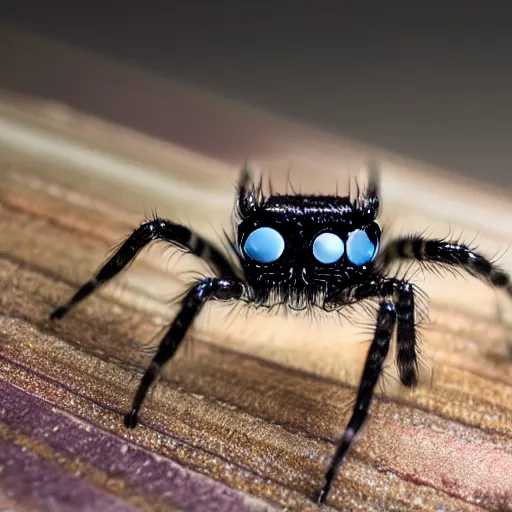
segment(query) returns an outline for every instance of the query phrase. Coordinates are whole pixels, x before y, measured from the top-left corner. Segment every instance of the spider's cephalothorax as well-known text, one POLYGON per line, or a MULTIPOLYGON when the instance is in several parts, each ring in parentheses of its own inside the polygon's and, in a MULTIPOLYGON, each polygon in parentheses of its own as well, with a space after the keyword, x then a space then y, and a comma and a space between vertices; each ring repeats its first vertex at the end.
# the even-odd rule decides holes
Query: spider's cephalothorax
POLYGON ((396 344, 396 362, 401 383, 409 388, 417 385, 417 337, 415 317, 415 289, 407 280, 386 276, 390 266, 396 261, 411 260, 428 266, 439 265, 463 270, 512 295, 512 285, 509 275, 470 247, 458 242, 412 236, 394 239, 380 249, 380 230, 375 220, 380 209, 376 173, 371 174, 366 191, 352 202, 349 197, 264 194, 252 184, 248 171, 243 170, 237 201, 237 238, 230 243, 241 266, 236 265, 213 245, 187 228, 164 219, 157 218, 144 222, 130 235, 92 279, 82 285, 69 301, 50 314, 51 319, 62 318, 68 311, 125 268, 148 243, 159 240, 191 253, 208 262, 215 275, 192 284, 182 300, 181 309, 168 329, 141 380, 130 411, 125 417, 126 426, 132 428, 137 424, 139 411, 151 386, 166 363, 172 358, 193 322, 208 300, 242 300, 262 306, 285 304, 297 309, 318 306, 326 310, 337 309, 367 299, 375 299, 379 302, 373 339, 369 348, 352 414, 325 476, 325 482, 317 497, 319 502, 325 501, 338 471, 356 435, 365 422, 377 382, 394 336, 396 344))
MULTIPOLYGON (((274 194, 266 197, 250 183, 249 178, 245 173, 240 189, 238 201, 239 220, 236 247, 245 278, 253 295, 252 299, 258 305, 268 305, 285 304, 295 309, 302 309, 312 306, 324 307, 331 297, 341 294, 354 285, 364 282, 373 270, 373 262, 378 253, 380 241, 380 229, 375 220, 378 213, 378 200, 373 188, 370 196, 361 201, 351 201, 350 197, 331 196, 285 195, 274 194)), ((347 302, 348 298, 337 297, 340 303, 347 302)))

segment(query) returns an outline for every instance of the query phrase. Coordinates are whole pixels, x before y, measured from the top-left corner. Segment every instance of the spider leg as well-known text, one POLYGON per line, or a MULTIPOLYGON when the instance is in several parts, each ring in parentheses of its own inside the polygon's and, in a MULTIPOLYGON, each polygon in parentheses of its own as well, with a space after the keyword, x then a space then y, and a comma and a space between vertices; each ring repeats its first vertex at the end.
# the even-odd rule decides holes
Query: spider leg
POLYGON ((381 302, 378 314, 374 338, 368 352, 357 396, 352 415, 342 437, 330 466, 325 476, 325 483, 317 498, 319 504, 324 503, 331 488, 334 479, 351 445, 354 438, 365 422, 374 392, 375 387, 382 370, 383 363, 388 353, 397 315, 393 305, 388 299, 381 302))
POLYGON ((134 428, 137 424, 139 411, 151 386, 160 373, 161 369, 174 355, 185 336, 189 328, 208 300, 235 300, 241 298, 243 291, 243 284, 236 279, 213 278, 206 278, 190 288, 183 300, 181 308, 159 345, 156 353, 152 359, 141 380, 133 402, 131 411, 126 415, 124 421, 127 428, 134 428))
POLYGON ((391 278, 387 278, 376 275, 374 279, 358 284, 351 289, 340 295, 329 298, 329 302, 336 303, 350 303, 373 297, 381 297, 374 338, 368 353, 359 386, 358 393, 351 418, 347 426, 325 478, 325 484, 318 496, 318 503, 323 503, 326 499, 335 477, 350 447, 352 441, 366 419, 377 381, 382 371, 382 365, 388 353, 395 324, 397 328, 397 363, 400 380, 404 386, 413 387, 417 384, 417 336, 415 318, 415 296, 413 287, 408 281, 391 278))
POLYGON ((62 318, 66 314, 74 307, 85 299, 99 287, 113 278, 129 264, 146 245, 155 240, 161 240, 188 251, 206 261, 220 275, 232 278, 236 278, 236 270, 223 254, 206 240, 193 232, 188 228, 163 219, 156 218, 140 225, 122 244, 97 273, 94 277, 81 286, 68 302, 55 309, 50 316, 50 320, 62 318))
POLYGON ((435 239, 426 239, 420 236, 413 236, 396 239, 388 244, 381 252, 377 260, 386 268, 397 260, 411 259, 420 262, 437 264, 459 268, 466 271, 471 275, 482 279, 492 286, 505 290, 512 298, 512 281, 509 274, 465 244, 435 239))
POLYGON ((397 345, 396 359, 400 380, 403 385, 407 387, 416 387, 418 380, 417 343, 417 336, 415 318, 415 298, 413 286, 409 283, 405 281, 398 281, 396 285, 397 289, 395 293, 395 306, 397 314, 397 335, 396 339, 397 345))
POLYGON ((418 379, 417 342, 417 333, 415 315, 416 308, 415 303, 415 291, 413 285, 406 280, 386 277, 376 274, 374 278, 359 284, 337 296, 331 296, 328 301, 337 304, 347 304, 378 296, 383 299, 392 298, 396 310, 397 320, 397 333, 396 340, 397 344, 396 359, 400 381, 405 387, 416 387, 418 379))

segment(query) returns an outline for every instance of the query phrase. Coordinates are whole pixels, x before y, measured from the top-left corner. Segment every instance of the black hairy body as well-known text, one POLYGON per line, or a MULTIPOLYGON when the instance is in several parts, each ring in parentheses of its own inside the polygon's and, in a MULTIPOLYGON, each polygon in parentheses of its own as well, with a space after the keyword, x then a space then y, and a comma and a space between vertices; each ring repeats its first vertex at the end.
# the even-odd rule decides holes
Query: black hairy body
POLYGON ((51 313, 50 319, 62 318, 68 311, 125 268, 148 243, 159 240, 191 253, 207 262, 216 275, 193 283, 183 297, 180 310, 166 332, 141 380, 130 411, 125 417, 126 427, 135 428, 139 412, 149 390, 165 364, 173 357, 190 327, 207 301, 243 301, 261 307, 284 305, 299 310, 320 308, 326 311, 339 310, 367 299, 377 300, 378 306, 372 343, 369 348, 352 414, 325 476, 325 484, 316 497, 318 502, 324 502, 354 438, 366 420, 377 382, 381 374, 392 340, 396 338, 396 362, 401 383, 407 387, 416 387, 418 379, 418 336, 415 316, 418 291, 407 280, 388 276, 387 271, 394 262, 405 260, 416 261, 431 267, 442 266, 466 272, 485 281, 492 286, 503 289, 512 297, 512 285, 509 275, 465 244, 446 240, 426 239, 421 235, 395 239, 380 248, 381 231, 377 221, 380 208, 377 175, 373 171, 365 191, 352 201, 349 197, 276 194, 264 195, 261 188, 254 185, 248 172, 244 168, 239 185, 235 216, 237 231, 235 239, 230 241, 234 262, 207 241, 187 228, 164 219, 155 218, 141 224, 123 243, 93 278, 83 285, 68 302, 51 313))

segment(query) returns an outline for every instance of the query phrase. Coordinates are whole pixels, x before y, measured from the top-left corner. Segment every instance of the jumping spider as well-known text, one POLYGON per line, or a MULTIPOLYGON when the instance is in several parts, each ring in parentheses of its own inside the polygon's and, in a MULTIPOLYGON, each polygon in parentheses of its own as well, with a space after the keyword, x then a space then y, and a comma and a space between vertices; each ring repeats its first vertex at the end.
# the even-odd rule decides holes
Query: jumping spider
POLYGON ((126 427, 133 428, 137 425, 139 411, 150 388, 163 367, 174 355, 191 325, 208 300, 234 301, 242 300, 257 306, 270 306, 284 304, 296 309, 318 307, 328 310, 339 309, 366 299, 377 299, 379 303, 373 340, 370 345, 352 414, 325 477, 325 484, 316 497, 320 504, 325 501, 338 471, 354 438, 365 422, 377 383, 396 328, 396 362, 401 383, 408 388, 416 387, 418 377, 417 350, 417 329, 415 317, 415 289, 407 280, 385 275, 391 264, 400 260, 410 260, 463 270, 497 288, 504 289, 512 298, 512 285, 509 275, 469 247, 461 243, 413 236, 398 238, 380 248, 381 231, 376 221, 379 211, 378 173, 372 171, 365 191, 355 199, 333 195, 263 194, 261 186, 254 185, 248 170, 243 169, 239 183, 236 210, 237 235, 231 246, 239 265, 233 263, 205 239, 185 227, 159 217, 142 223, 125 241, 94 277, 83 285, 66 304, 58 307, 49 317, 58 320, 99 287, 113 278, 129 264, 146 245, 155 240, 163 241, 205 260, 215 272, 216 277, 207 277, 192 285, 183 298, 180 311, 168 329, 141 380, 130 411, 124 418, 126 427))

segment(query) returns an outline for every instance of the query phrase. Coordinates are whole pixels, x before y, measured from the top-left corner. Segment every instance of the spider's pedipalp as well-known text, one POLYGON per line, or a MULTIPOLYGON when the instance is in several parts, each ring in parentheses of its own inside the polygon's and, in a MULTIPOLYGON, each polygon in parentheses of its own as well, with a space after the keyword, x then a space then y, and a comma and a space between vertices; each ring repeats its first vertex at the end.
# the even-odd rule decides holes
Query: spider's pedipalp
POLYGON ((412 284, 403 279, 388 278, 382 275, 374 274, 371 279, 341 291, 338 295, 329 297, 329 303, 342 305, 358 303, 363 300, 376 297, 391 300, 396 310, 397 318, 397 363, 400 380, 405 387, 416 387, 418 378, 418 363, 417 358, 418 346, 418 339, 415 298, 416 293, 412 284))
POLYGON ((418 380, 417 344, 418 340, 416 329, 415 312, 415 296, 413 288, 411 284, 403 281, 396 293, 395 305, 397 316, 397 346, 396 359, 400 380, 403 385, 407 387, 416 387, 418 380))

